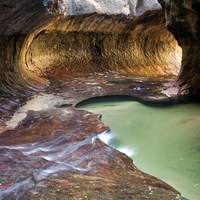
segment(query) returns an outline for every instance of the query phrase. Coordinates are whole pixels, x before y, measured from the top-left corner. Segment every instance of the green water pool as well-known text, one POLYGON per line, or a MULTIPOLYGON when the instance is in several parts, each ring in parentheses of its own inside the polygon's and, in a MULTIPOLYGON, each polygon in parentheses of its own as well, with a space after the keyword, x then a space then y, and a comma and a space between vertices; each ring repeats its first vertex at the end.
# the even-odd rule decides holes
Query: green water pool
POLYGON ((200 104, 196 103, 178 104, 146 104, 139 102, 127 97, 104 97, 87 100, 81 103, 76 107, 98 114, 102 114, 102 121, 110 126, 110 131, 101 135, 100 138, 109 145, 117 149, 126 153, 132 158, 135 165, 141 170, 161 179, 180 191, 183 196, 191 200, 200 200, 200 104))

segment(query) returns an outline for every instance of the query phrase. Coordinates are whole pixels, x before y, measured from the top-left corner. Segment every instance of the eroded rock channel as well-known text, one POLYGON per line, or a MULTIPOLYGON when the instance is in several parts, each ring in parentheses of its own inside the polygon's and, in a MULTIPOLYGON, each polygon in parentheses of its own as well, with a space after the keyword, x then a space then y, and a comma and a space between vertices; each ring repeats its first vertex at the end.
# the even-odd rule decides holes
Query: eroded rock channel
POLYGON ((141 11, 141 5, 130 13, 126 13, 126 6, 135 5, 135 0, 123 7, 125 13, 98 13, 99 10, 82 12, 81 5, 76 2, 56 1, 43 1, 37 0, 30 2, 26 0, 20 2, 5 0, 0 2, 1 17, 0 42, 0 67, 1 71, 0 78, 0 115, 0 199, 139 199, 181 199, 180 193, 162 181, 143 172, 136 168, 128 156, 108 146, 99 139, 97 135, 109 129, 109 125, 103 124, 100 120, 100 115, 95 115, 89 112, 79 110, 75 108, 76 104, 86 99, 99 96, 118 95, 125 95, 145 101, 169 101, 171 97, 178 98, 174 93, 166 94, 161 92, 169 87, 178 74, 181 64, 182 51, 172 34, 166 29, 164 14, 157 2, 155 9, 141 11))
MULTIPOLYGON (((7 122, 12 128, 6 127, 0 136, 1 154, 1 198, 19 199, 36 199, 41 198, 54 199, 52 198, 69 199, 132 199, 136 198, 141 199, 145 198, 168 199, 180 199, 180 194, 168 185, 158 179, 155 178, 142 172, 134 166, 132 160, 126 155, 108 146, 99 139, 98 135, 109 128, 99 120, 100 116, 84 111, 78 110, 73 106, 79 102, 90 97, 109 95, 133 95, 136 97, 147 95, 145 98, 154 99, 164 80, 155 82, 146 78, 141 79, 136 77, 111 74, 106 75, 102 74, 90 75, 73 76, 67 79, 53 80, 43 93, 34 97, 38 105, 43 96, 42 108, 37 108, 34 112, 34 104, 27 102, 24 106, 32 106, 27 113, 26 118, 22 118, 16 127, 11 122, 17 120, 17 115, 15 114, 16 119, 7 122)), ((22 106, 18 113, 25 111, 22 106)))

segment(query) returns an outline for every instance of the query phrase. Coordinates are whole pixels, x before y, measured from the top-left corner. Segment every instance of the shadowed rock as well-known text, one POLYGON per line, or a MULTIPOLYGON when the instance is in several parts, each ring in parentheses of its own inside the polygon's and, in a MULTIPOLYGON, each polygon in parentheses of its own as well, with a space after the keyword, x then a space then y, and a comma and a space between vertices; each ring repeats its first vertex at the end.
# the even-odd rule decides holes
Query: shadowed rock
MULTIPOLYGON (((86 1, 65 1, 58 0, 46 1, 36 0, 31 2, 27 0, 17 1, 5 0, 0 2, 0 116, 0 172, 0 199, 36 199, 40 198, 79 199, 175 199, 181 199, 179 192, 160 180, 142 172, 136 168, 130 158, 105 144, 97 136, 109 127, 99 121, 100 115, 78 110, 73 106, 86 99, 98 96, 115 95, 128 95, 138 99, 149 101, 165 101, 169 98, 160 92, 166 88, 167 83, 178 74, 181 63, 181 49, 171 33, 165 27, 164 13, 155 1, 135 1, 117 1, 115 7, 117 11, 112 13, 110 9, 114 5, 107 1, 96 2, 91 3, 89 7, 85 7, 86 1), (40 100, 45 99, 37 110, 32 103, 35 99, 40 100)), ((190 51, 192 55, 196 48, 188 46, 183 51, 183 64, 190 51)), ((171 29, 179 43, 184 48, 185 35, 181 41, 171 29)), ((192 85, 189 78, 187 84, 182 85, 192 85)), ((182 81, 181 74, 177 82, 182 81)), ((194 31, 194 25, 189 31, 194 31)), ((194 93, 199 90, 193 88, 194 93)), ((193 45, 196 40, 192 40, 193 45)))
POLYGON ((166 25, 168 29, 174 36, 178 42, 178 43, 182 49, 182 59, 181 68, 177 80, 173 83, 172 87, 168 91, 169 93, 190 94, 200 94, 200 87, 199 83, 200 75, 200 58, 199 54, 200 40, 200 31, 199 29, 200 25, 199 21, 200 13, 200 2, 195 0, 183 1, 176 1, 170 0, 172 1, 159 0, 162 6, 165 11, 166 25))

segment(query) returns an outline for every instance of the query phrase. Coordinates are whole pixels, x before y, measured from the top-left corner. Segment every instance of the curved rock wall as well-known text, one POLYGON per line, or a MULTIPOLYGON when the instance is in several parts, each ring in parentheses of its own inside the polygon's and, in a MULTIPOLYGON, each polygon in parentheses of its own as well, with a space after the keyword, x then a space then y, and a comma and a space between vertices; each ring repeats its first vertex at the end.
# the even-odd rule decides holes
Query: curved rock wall
POLYGON ((165 11, 166 25, 168 29, 174 36, 177 40, 182 49, 182 60, 181 69, 178 78, 173 86, 168 92, 172 94, 175 87, 175 93, 184 94, 191 94, 200 93, 200 86, 199 82, 200 78, 200 57, 199 55, 200 47, 200 0, 186 0, 180 1, 169 0, 171 1, 165 0, 159 0, 162 6, 165 11))
MULTIPOLYGON (((36 0, 32 1, 28 0, 15 1, 11 0, 0 1, 0 134, 0 141, 2 145, 8 144, 12 147, 3 146, 1 150, 2 166, 6 176, 1 178, 3 192, 0 195, 6 198, 12 195, 11 199, 18 199, 25 194, 24 199, 38 199, 38 195, 51 196, 55 186, 65 193, 56 193, 56 196, 63 197, 93 198, 94 186, 97 193, 94 198, 103 197, 102 191, 106 189, 105 194, 106 198, 116 193, 116 197, 122 199, 132 198, 181 199, 180 194, 172 188, 158 180, 137 170, 130 159, 123 154, 119 153, 113 154, 113 150, 98 139, 97 134, 107 129, 107 125, 100 123, 98 116, 78 110, 73 107, 75 103, 91 97, 107 95, 128 95, 145 98, 150 93, 150 100, 158 99, 164 83, 158 79, 154 82, 146 77, 174 76, 178 74, 181 61, 181 50, 173 36, 165 27, 164 14, 156 1, 96 1, 36 0), (32 158, 21 158, 26 161, 25 166, 16 154, 16 143, 21 144, 43 140, 47 137, 55 143, 55 137, 63 134, 68 147, 73 146, 68 157, 62 158, 64 164, 56 163, 60 166, 67 164, 65 174, 61 166, 61 176, 57 176, 52 170, 52 177, 42 175, 43 170, 47 171, 55 166, 55 161, 47 158, 32 162, 32 158), (33 110, 34 105, 26 100, 38 92, 41 88, 40 97, 45 99, 41 103, 41 110, 33 110), (91 182, 93 188, 89 187, 85 194, 85 181, 97 179, 101 171, 102 173, 101 181, 96 182, 97 187, 91 182), (79 177, 84 174, 84 178, 77 180, 76 178, 70 182, 68 176, 79 177), (79 171, 79 169, 85 169, 89 168, 88 174, 90 177, 85 176, 87 171, 79 171), (25 102, 30 105, 25 109, 21 104, 25 102), (19 115, 23 114, 24 110, 26 116, 18 119, 19 115), (109 188, 104 181, 110 179, 109 188), (100 165, 98 155, 103 155, 100 165), (45 107, 45 101, 53 105, 45 107), (48 99, 58 98, 54 103, 48 99), (130 75, 143 76, 138 79, 130 75), (76 165, 70 166, 74 158, 76 165), (22 109, 14 112, 18 106, 22 109), (57 182, 63 183, 59 188, 57 182), (15 189, 19 182, 19 190, 15 189), (87 76, 74 76, 78 74, 87 76), (91 154, 93 149, 96 154, 91 154), (104 173, 106 168, 109 173, 104 173), (112 178, 116 173, 116 179, 112 178), (121 160, 122 154, 125 159, 121 160), (81 182, 84 186, 79 187, 81 182), (85 142, 85 135, 88 138, 85 142), (28 182, 23 178, 27 177, 28 182), (51 160, 53 165, 49 164, 51 160)), ((63 155, 63 138, 55 145, 60 147, 63 155)), ((53 157, 59 157, 53 149, 53 157)), ((35 95, 36 103, 39 96, 35 95)), ((24 155, 21 150, 18 155, 24 155)), ((42 158, 39 153, 35 156, 42 158)))
POLYGON ((149 20, 141 24, 140 20, 145 20, 139 18, 136 20, 128 20, 121 16, 106 17, 105 15, 98 15, 94 14, 68 18, 61 18, 52 25, 37 34, 26 52, 26 61, 30 70, 40 76, 53 75, 62 72, 62 74, 79 73, 104 72, 113 71, 111 72, 129 73, 144 76, 166 76, 175 75, 178 73, 180 61, 180 49, 176 49, 177 45, 173 37, 166 30, 163 23, 159 23, 150 18, 155 17, 162 18, 161 12, 149 13, 149 16, 149 20))
MULTIPOLYGON (((82 5, 89 1, 83 1, 81 5, 79 1, 68 2, 62 1, 43 1, 37 0, 31 3, 27 0, 13 3, 11 0, 7 0, 0 2, 1 14, 0 28, 1 40, 1 56, 0 60, 1 78, 1 92, 21 94, 20 87, 28 84, 32 87, 38 87, 46 82, 44 78, 61 75, 77 74, 97 72, 115 72, 124 74, 128 73, 143 76, 153 77, 162 76, 170 76, 177 75, 179 70, 181 59, 181 50, 173 36, 169 33, 165 27, 164 15, 161 10, 149 11, 140 16, 126 17, 123 12, 116 8, 116 13, 121 12, 124 14, 109 15, 93 13, 74 16, 66 16, 58 12, 64 12, 61 2, 68 3, 68 8, 72 7, 71 14, 76 11, 76 7, 82 5), (15 87, 13 89, 13 82, 15 87)), ((147 1, 141 2, 131 1, 137 3, 136 11, 144 6, 149 9, 157 8, 154 1, 150 1, 147 5, 147 1)), ((96 2, 100 6, 102 3, 102 8, 109 8, 110 3, 105 4, 105 0, 101 2, 96 2)), ((125 2, 121 1, 116 1, 116 6, 120 7, 125 2)), ((93 12, 93 10, 86 10, 83 12, 93 12)))

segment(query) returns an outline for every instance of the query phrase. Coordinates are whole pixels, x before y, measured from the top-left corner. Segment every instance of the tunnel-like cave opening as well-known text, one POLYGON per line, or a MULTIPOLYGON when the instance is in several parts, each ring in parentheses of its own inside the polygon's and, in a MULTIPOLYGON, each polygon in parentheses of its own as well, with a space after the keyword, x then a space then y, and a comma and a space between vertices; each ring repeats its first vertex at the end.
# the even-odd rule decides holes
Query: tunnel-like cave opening
MULTIPOLYGON (((0 182, 0 198, 9 197, 10 194, 15 194, 12 198, 18 198, 16 190, 25 194, 23 198, 37 198, 38 194, 59 195, 64 195, 54 191, 55 187, 66 188, 70 198, 81 194, 80 198, 87 197, 85 191, 85 181, 89 180, 91 184, 87 189, 88 193, 92 188, 96 197, 103 197, 102 191, 107 187, 105 193, 106 199, 116 195, 116 199, 124 197, 132 199, 132 192, 137 197, 150 197, 153 191, 155 198, 160 199, 164 196, 169 199, 180 199, 179 193, 165 183, 138 170, 127 156, 107 146, 98 139, 97 135, 108 129, 107 125, 99 121, 100 116, 85 111, 81 111, 75 108, 76 104, 91 97, 121 95, 130 96, 147 101, 169 101, 172 93, 178 99, 177 94, 184 94, 190 92, 198 93, 198 88, 194 90, 188 90, 189 84, 194 89, 193 74, 187 83, 186 72, 181 76, 187 52, 177 36, 168 31, 166 25, 166 13, 158 7, 142 13, 141 6, 146 5, 140 2, 136 5, 129 3, 123 4, 123 9, 133 6, 141 12, 134 11, 129 16, 123 13, 111 14, 100 12, 89 12, 78 14, 68 15, 66 8, 58 5, 64 5, 65 1, 46 1, 36 0, 31 2, 24 0, 19 2, 5 0, 0 2, 0 116, 0 156, 6 172, 0 182), (15 126, 8 126, 16 116, 20 115, 24 111, 26 116, 14 122, 15 126), (52 152, 53 159, 46 155, 51 151, 52 141, 56 138, 57 142, 52 152), (63 161, 59 160, 60 151, 69 149, 63 161), (49 191, 41 191, 44 178, 49 191), (36 109, 32 104, 40 100, 40 108, 36 109), (77 190, 75 191, 65 187, 69 184, 77 190), (53 170, 56 165, 62 166, 57 170, 53 170), (108 177, 109 184, 107 186, 104 180, 108 177), (182 86, 185 93, 178 92, 182 86), (133 185, 137 188, 130 187, 127 192, 127 186, 133 185), (20 183, 19 189, 16 189, 16 183, 20 183), (25 149, 32 145, 30 152, 25 149), (124 188, 116 193, 118 187, 124 188), (43 147, 43 140, 48 147, 43 147), (18 170, 23 175, 18 177, 18 170), (28 155, 34 156, 33 161, 28 155), (136 17, 134 13, 141 13, 136 17), (94 187, 103 187, 98 190, 94 187), (10 166, 15 166, 12 171, 10 166), (26 187, 22 186, 25 181, 26 187)), ((77 13, 84 10, 79 3, 74 3, 72 7, 77 13)), ((97 1, 92 7, 98 8, 97 1)))
POLYGON ((103 15, 89 15, 67 19, 62 19, 56 22, 56 25, 51 26, 35 35, 27 50, 25 57, 27 65, 27 70, 39 76, 45 77, 74 74, 98 73, 111 72, 126 74, 131 74, 148 77, 169 76, 177 76, 181 63, 181 49, 174 38, 165 27, 162 12, 158 11, 153 14, 147 12, 146 17, 142 16, 141 19, 129 20, 120 16, 107 17, 103 15), (157 22, 159 17, 161 22, 157 22), (62 25, 67 23, 71 25, 62 25), (77 25, 81 23, 81 26, 77 25))
MULTIPOLYGON (((172 34, 166 28, 163 10, 149 11, 140 16, 129 18, 123 15, 87 14, 76 16, 65 16, 58 14, 44 16, 44 10, 37 8, 31 12, 27 11, 23 19, 20 14, 18 18, 12 18, 14 26, 8 26, 10 14, 18 16, 19 10, 4 14, 6 17, 2 18, 1 45, 1 57, 0 61, 1 73, 1 89, 2 96, 9 96, 15 106, 9 105, 13 109, 25 99, 48 85, 48 81, 54 77, 67 76, 75 74, 104 73, 130 74, 143 77, 176 77, 179 71, 181 63, 182 51, 172 34), (25 21, 32 16, 38 14, 38 19, 30 25, 25 21), (19 20, 22 21, 20 26, 19 20)), ((1 108, 2 117, 6 113, 4 108, 1 108)), ((3 9, 6 6, 2 5, 3 9)), ((3 11, 9 11, 4 9, 3 11)))

